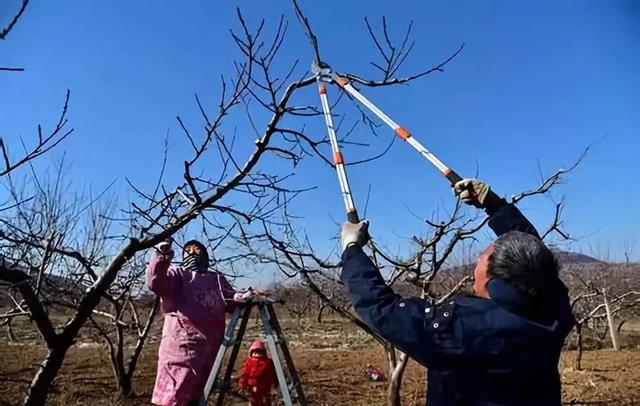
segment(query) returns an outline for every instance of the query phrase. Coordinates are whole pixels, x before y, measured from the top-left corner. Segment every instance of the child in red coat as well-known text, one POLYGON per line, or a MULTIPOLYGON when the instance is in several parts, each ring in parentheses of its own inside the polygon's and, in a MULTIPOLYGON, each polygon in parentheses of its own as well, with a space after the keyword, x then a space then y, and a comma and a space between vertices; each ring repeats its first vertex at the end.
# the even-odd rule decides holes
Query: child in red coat
POLYGON ((272 387, 277 383, 277 379, 273 362, 267 355, 264 342, 256 339, 252 344, 249 350, 249 355, 243 366, 242 373, 238 381, 238 386, 242 389, 248 389, 251 398, 249 406, 272 406, 270 394, 272 387))

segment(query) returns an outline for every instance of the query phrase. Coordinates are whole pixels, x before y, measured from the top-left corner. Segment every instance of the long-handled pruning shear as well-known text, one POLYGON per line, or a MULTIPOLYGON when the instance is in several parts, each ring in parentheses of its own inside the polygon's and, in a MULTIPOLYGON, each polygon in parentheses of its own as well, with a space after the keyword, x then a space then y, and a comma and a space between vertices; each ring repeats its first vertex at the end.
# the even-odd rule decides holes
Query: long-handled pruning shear
MULTIPOLYGON (((347 211, 347 218, 349 222, 358 222, 358 216, 350 191, 344 166, 344 160, 338 145, 327 96, 327 91, 325 83, 335 83, 369 110, 392 129, 396 135, 405 141, 439 170, 452 186, 464 179, 455 171, 446 165, 424 146, 404 127, 400 126, 361 93, 351 85, 349 79, 339 75, 326 63, 319 61, 314 61, 311 68, 317 79, 325 119, 334 156, 334 161, 347 211)), ((498 198, 491 190, 494 198, 498 198)))

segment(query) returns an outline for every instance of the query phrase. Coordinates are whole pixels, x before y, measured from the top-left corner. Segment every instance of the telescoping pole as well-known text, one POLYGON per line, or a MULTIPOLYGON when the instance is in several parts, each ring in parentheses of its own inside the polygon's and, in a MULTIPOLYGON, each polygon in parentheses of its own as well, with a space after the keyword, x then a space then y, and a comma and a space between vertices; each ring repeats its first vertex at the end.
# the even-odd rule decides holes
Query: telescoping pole
POLYGON ((333 160, 337 174, 341 191, 347 214, 347 220, 351 223, 355 223, 359 222, 359 217, 353 201, 345 168, 344 161, 344 157, 339 147, 331 113, 327 93, 327 86, 321 80, 320 76, 317 77, 318 88, 329 138, 333 155, 333 160))
POLYGON ((399 125, 377 107, 349 83, 349 80, 332 72, 332 79, 342 88, 366 107, 381 120, 394 130, 395 134, 404 140, 416 150, 425 158, 435 166, 453 186, 463 178, 452 169, 446 165, 416 139, 412 135, 407 129, 399 125))

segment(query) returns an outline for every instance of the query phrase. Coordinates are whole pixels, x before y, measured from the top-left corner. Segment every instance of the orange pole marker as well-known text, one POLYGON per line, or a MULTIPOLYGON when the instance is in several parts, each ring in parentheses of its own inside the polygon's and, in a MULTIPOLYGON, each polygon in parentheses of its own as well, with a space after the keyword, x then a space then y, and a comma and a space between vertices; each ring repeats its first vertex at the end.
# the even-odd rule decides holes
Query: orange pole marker
POLYGON ((405 140, 411 137, 411 134, 406 128, 402 127, 398 127, 395 131, 397 135, 401 138, 405 140))
POLYGON ((337 76, 335 79, 336 83, 341 87, 342 87, 346 86, 349 82, 349 80, 343 77, 337 76))

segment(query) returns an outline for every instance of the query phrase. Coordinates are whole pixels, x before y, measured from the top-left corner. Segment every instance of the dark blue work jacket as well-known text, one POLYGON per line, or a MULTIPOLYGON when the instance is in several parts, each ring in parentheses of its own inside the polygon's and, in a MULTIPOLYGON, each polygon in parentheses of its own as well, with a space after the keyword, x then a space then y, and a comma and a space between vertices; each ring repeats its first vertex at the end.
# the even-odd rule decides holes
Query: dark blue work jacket
MULTIPOLYGON (((354 307, 363 320, 383 337, 427 368, 427 405, 561 405, 560 379, 557 366, 564 339, 575 323, 566 288, 559 280, 548 281, 557 285, 557 297, 553 316, 537 317, 528 313, 522 296, 507 283, 499 279, 491 279, 487 285, 491 299, 459 294, 445 303, 435 306, 420 298, 401 298, 389 288, 369 257, 358 247, 348 247, 343 254, 342 279, 347 287, 354 307)), ((537 235, 536 230, 515 206, 502 202, 490 215, 489 225, 498 236, 514 229, 537 235)))

